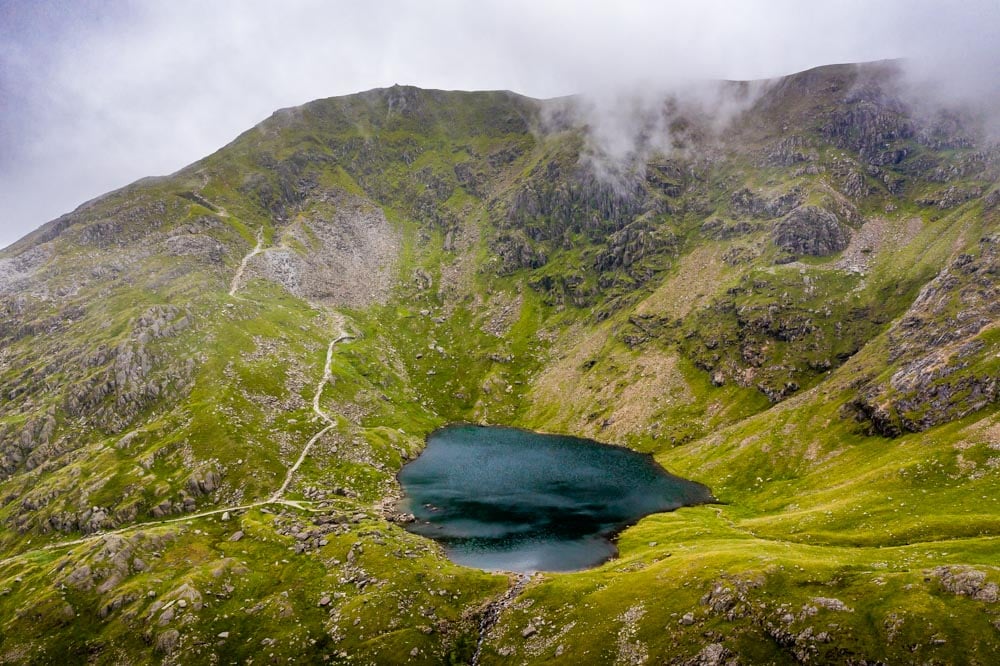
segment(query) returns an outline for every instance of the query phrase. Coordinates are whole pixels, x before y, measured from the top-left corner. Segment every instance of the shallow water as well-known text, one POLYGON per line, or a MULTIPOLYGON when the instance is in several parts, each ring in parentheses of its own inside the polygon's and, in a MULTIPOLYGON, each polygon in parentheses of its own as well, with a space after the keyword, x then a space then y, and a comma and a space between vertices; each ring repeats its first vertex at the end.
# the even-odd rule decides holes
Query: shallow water
POLYGON ((527 571, 570 571, 594 566, 617 554, 611 539, 620 529, 646 515, 713 500, 707 487, 667 474, 650 456, 580 438, 546 435, 510 428, 455 425, 434 432, 420 456, 403 467, 398 476, 406 495, 401 508, 417 517, 406 529, 441 542, 452 560, 460 564, 490 570, 527 571))

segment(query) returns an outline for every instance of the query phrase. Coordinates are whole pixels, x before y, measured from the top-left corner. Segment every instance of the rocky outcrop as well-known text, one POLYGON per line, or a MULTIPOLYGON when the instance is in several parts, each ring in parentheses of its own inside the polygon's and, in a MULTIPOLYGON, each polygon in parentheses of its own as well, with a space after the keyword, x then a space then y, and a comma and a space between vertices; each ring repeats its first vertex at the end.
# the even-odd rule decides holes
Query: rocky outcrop
POLYGON ((86 416, 104 430, 114 433, 121 432, 151 403, 186 386, 195 369, 193 359, 184 364, 161 367, 156 352, 151 349, 150 343, 160 339, 175 336, 191 326, 193 320, 189 314, 173 306, 152 306, 134 322, 131 337, 113 348, 97 348, 84 362, 84 368, 97 368, 88 372, 85 379, 67 387, 64 403, 65 412, 74 417, 86 416))
POLYGON ((30 282, 32 277, 38 270, 52 255, 51 248, 44 246, 35 246, 12 257, 0 258, 0 297, 9 294, 21 293, 30 282))
POLYGON ((193 256, 214 264, 220 264, 224 255, 224 247, 219 241, 212 237, 204 234, 172 235, 166 242, 168 254, 176 256, 193 256))
POLYGON ((387 220, 382 210, 369 201, 337 192, 324 192, 311 199, 309 215, 286 230, 282 246, 264 249, 247 267, 248 273, 263 277, 280 284, 291 293, 311 301, 317 301, 339 306, 360 307, 384 301, 393 283, 395 267, 401 245, 400 237, 387 220))
POLYGON ((871 80, 858 83, 845 97, 844 104, 832 112, 820 130, 838 146, 856 152, 863 161, 876 166, 894 165, 906 158, 910 151, 904 141, 913 138, 916 132, 914 124, 908 115, 906 106, 898 99, 885 92, 879 84, 871 80))
POLYGON ((20 427, 0 423, 0 477, 5 478, 11 475, 22 465, 26 462, 35 450, 48 446, 52 440, 57 428, 55 408, 50 408, 44 416, 28 420, 20 427))
POLYGON ((805 138, 799 135, 792 135, 783 137, 773 142, 761 151, 758 165, 764 167, 788 167, 799 163, 816 161, 818 157, 816 152, 805 138))
POLYGON ((921 431, 942 423, 961 418, 1000 400, 1000 377, 990 373, 966 372, 978 356, 982 356, 986 345, 980 340, 972 340, 949 352, 933 352, 909 364, 891 376, 890 385, 893 395, 892 404, 903 428, 910 431, 921 431))
POLYGON ((984 572, 975 568, 963 566, 941 566, 935 568, 932 573, 939 579, 943 589, 953 594, 968 597, 975 600, 990 603, 996 603, 1000 597, 1000 587, 994 582, 988 582, 984 572))
POLYGON ((547 261, 547 254, 533 243, 520 231, 512 230, 499 234, 492 243, 492 247, 498 259, 497 273, 502 276, 511 274, 518 270, 525 268, 531 269, 543 267, 547 261))
POLYGON ((549 304, 559 306, 571 304, 577 307, 586 307, 593 304, 598 294, 597 286, 594 282, 587 279, 587 275, 580 271, 573 271, 557 276, 543 275, 529 281, 529 285, 543 295, 543 300, 549 304))
MULTIPOLYGON (((622 229, 611 234, 607 239, 605 248, 598 253, 593 266, 599 273, 619 269, 630 269, 650 257, 675 250, 680 240, 664 225, 657 225, 649 216, 644 216, 622 229)), ((652 276, 652 267, 647 271, 630 271, 643 282, 652 276)))
POLYGON ((194 472, 186 481, 186 488, 191 495, 198 496, 208 495, 218 489, 222 481, 221 475, 217 472, 212 470, 194 472))
POLYGON ((793 210, 782 220, 775 225, 772 234, 772 241, 779 248, 794 256, 800 255, 815 256, 828 256, 847 249, 850 238, 847 228, 842 225, 835 214, 823 208, 815 206, 802 206, 793 210))
POLYGON ((924 206, 934 206, 940 209, 950 209, 981 196, 983 191, 977 187, 964 187, 950 186, 939 191, 921 198, 916 201, 924 206))
POLYGON ((113 517, 112 512, 108 507, 95 507, 78 512, 62 512, 54 514, 47 521, 49 529, 63 533, 80 532, 84 534, 92 534, 100 531, 117 527, 117 523, 113 517))
POLYGON ((105 249, 115 246, 126 246, 142 238, 148 239, 151 232, 159 231, 170 218, 182 214, 184 204, 179 201, 149 200, 144 197, 130 198, 123 197, 122 202, 105 216, 90 220, 81 225, 76 240, 80 244, 105 249))
POLYGON ((748 217, 760 219, 770 219, 784 216, 802 203, 802 194, 797 188, 771 198, 767 198, 747 188, 734 191, 730 198, 730 209, 735 217, 748 217))
POLYGON ((562 241, 568 234, 581 233, 595 239, 622 229, 644 211, 645 193, 638 180, 615 183, 600 178, 585 166, 567 167, 554 160, 536 167, 525 182, 514 194, 503 220, 503 228, 521 230, 533 241, 562 241))
POLYGON ((278 223, 285 223, 297 212, 317 184, 308 169, 313 163, 322 163, 330 160, 328 155, 306 151, 299 151, 280 161, 276 160, 271 154, 263 153, 257 155, 258 165, 269 172, 268 177, 259 172, 251 173, 245 178, 240 186, 240 192, 253 200, 278 223))
POLYGON ((711 218, 701 225, 701 233, 710 238, 717 240, 728 240, 752 234, 760 230, 761 226, 752 222, 745 220, 730 223, 718 218, 711 218))
POLYGON ((1000 380, 996 368, 998 345, 988 333, 1000 318, 1000 234, 980 239, 977 255, 962 253, 922 290, 906 314, 890 331, 890 359, 896 368, 887 381, 870 382, 859 388, 859 396, 848 404, 848 411, 874 431, 885 436, 897 436, 906 431, 917 432, 957 419, 1000 401, 1000 380))

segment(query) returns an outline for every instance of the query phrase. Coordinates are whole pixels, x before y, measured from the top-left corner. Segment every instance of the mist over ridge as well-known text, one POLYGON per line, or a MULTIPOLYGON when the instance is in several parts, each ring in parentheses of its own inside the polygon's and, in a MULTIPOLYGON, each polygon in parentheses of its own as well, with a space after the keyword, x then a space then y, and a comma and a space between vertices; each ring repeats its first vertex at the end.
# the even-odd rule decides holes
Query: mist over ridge
MULTIPOLYGON (((419 9, 401 1, 350 10, 310 0, 288 3, 257 2, 103 4, 99 3, 6 3, 0 13, 0 221, 0 247, 86 200, 142 177, 170 173, 209 153, 275 110, 313 99, 399 83, 446 89, 509 89, 540 98, 588 92, 602 99, 623 88, 655 89, 673 81, 770 78, 826 64, 903 57, 920 60, 914 80, 949 99, 979 96, 987 87, 995 89, 1000 60, 993 36, 1000 25, 1000 8, 984 0, 945 7, 933 2, 842 2, 820 8, 792 2, 625 4, 497 2, 471 4, 447 1, 423 3, 419 9)), ((614 126, 602 135, 612 153, 621 146, 614 126)))
MULTIPOLYGON (((1000 649, 1000 483, 1000 152, 983 114, 961 94, 931 95, 905 63, 882 58, 739 82, 702 72, 693 56, 686 81, 667 71, 637 83, 623 71, 649 72, 665 60, 650 58, 618 71, 603 53, 567 50, 592 85, 525 96, 501 81, 493 91, 461 92, 462 85, 371 83, 275 103, 168 176, 146 177, 80 204, 0 252, 0 661, 16 663, 243 663, 262 658, 289 663, 679 663, 987 663, 1000 649), (583 534, 542 568, 575 572, 532 576, 534 556, 462 566, 432 541, 442 500, 401 501, 404 466, 430 451, 431 435, 450 423, 481 436, 480 424, 503 424, 528 449, 497 452, 500 470, 526 472, 537 488, 512 475, 493 496, 526 489, 526 500, 484 503, 490 481, 502 481, 475 452, 462 464, 445 449, 440 466, 469 484, 450 515, 459 537, 499 537, 567 528, 570 484, 582 518, 611 503, 590 494, 615 475, 644 502, 635 472, 610 460, 568 475, 563 454, 529 469, 536 433, 550 433, 576 451, 582 437, 628 449, 719 500, 651 505, 640 521, 616 517, 614 545, 583 534)), ((209 114, 213 71, 185 80, 190 111, 209 114)), ((719 18, 763 33, 790 28, 790 19, 748 15, 742 8, 719 18)), ((168 122, 172 99, 149 117, 163 146, 186 143, 168 122)), ((575 14, 559 25, 572 32, 554 47, 594 37, 575 14)), ((619 20, 655 22, 657 38, 671 26, 668 16, 621 11, 619 20)), ((533 52, 522 38, 521 60, 559 65, 556 52, 533 52)), ((209 124, 222 129, 255 109, 248 103, 209 124)), ((519 35, 546 25, 518 22, 519 35)))

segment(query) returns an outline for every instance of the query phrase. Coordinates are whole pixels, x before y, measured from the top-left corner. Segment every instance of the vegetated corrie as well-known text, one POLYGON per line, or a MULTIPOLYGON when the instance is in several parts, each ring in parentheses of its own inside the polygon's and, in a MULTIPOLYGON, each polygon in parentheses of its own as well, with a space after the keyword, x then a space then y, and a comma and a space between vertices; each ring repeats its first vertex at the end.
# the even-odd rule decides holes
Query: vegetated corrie
POLYGON ((537 101, 510 93, 456 93, 396 86, 279 111, 225 148, 169 177, 142 180, 54 220, 0 254, 0 657, 4 663, 470 663, 992 663, 1000 651, 1000 455, 998 290, 1000 153, 961 112, 920 109, 897 94, 895 64, 827 66, 758 85, 719 84, 740 110, 724 122, 678 93, 637 123, 633 151, 613 158, 576 100, 537 101), (649 452, 672 473, 706 484, 721 503, 647 517, 619 536, 620 557, 590 571, 518 578, 454 566, 434 543, 401 529, 395 474, 436 427, 455 421, 494 423, 589 437, 649 452))

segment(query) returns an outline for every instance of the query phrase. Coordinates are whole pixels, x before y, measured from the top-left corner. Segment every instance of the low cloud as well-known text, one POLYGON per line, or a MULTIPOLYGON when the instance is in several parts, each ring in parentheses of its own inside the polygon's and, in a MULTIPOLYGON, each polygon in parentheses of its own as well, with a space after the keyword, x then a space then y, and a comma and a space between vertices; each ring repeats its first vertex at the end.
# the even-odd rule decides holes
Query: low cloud
MULTIPOLYGON (((393 1, 363 5, 306 0, 286 2, 251 0, 140 2, 109 5, 91 0, 58 6, 46 2, 0 4, 0 247, 83 201, 147 175, 167 174, 215 150, 277 109, 316 99, 399 83, 449 89, 506 89, 545 98, 584 92, 589 104, 593 156, 613 157, 609 165, 664 147, 657 104, 683 81, 768 78, 830 63, 905 57, 915 59, 911 81, 924 97, 976 99, 997 82, 1000 8, 994 0, 977 0, 949 5, 921 0, 860 1, 806 4, 790 0, 734 2, 713 1, 654 3, 625 0, 615 4, 561 0, 553 2, 428 0, 420 3, 393 1)), ((724 111, 725 101, 705 99, 706 106, 724 111)))
POLYGON ((584 143, 579 163, 601 180, 614 186, 622 194, 632 191, 636 182, 644 178, 647 163, 654 158, 681 155, 692 157, 693 153, 721 139, 734 120, 751 107, 773 84, 773 78, 748 82, 711 80, 679 81, 641 84, 625 83, 600 91, 592 91, 548 101, 543 106, 541 132, 554 132, 569 126, 583 130, 584 143))

